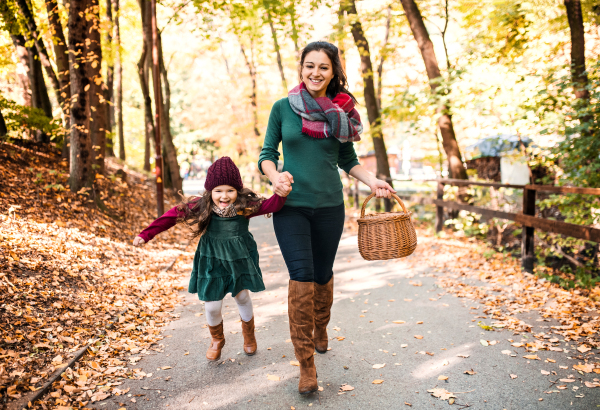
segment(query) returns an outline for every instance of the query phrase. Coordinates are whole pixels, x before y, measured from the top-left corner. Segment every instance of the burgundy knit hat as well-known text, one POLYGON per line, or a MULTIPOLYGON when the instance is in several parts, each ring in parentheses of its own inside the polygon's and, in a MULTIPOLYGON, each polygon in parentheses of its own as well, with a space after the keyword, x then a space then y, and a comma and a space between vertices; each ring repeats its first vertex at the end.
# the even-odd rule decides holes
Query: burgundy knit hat
POLYGON ((228 185, 240 190, 244 187, 239 169, 229 157, 225 156, 220 158, 209 167, 204 187, 207 191, 211 191, 216 187, 222 185, 228 185))

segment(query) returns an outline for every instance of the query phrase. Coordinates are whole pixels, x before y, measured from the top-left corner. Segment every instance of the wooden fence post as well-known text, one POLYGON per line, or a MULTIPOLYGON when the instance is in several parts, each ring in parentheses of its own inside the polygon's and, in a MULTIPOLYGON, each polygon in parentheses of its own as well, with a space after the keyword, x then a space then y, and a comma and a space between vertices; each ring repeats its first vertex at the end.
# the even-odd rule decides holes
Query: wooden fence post
MULTIPOLYGON (((436 205, 436 232, 441 232, 443 228, 444 222, 444 210, 443 206, 438 205, 437 207, 436 205)), ((439 182, 438 181, 437 188, 437 199, 439 200, 443 200, 444 184, 445 183, 439 182)))
POLYGON ((355 179, 354 199, 354 205, 355 209, 359 209, 360 208, 359 199, 359 183, 358 179, 355 179))
MULTIPOLYGON (((534 238, 534 228, 523 226, 522 237, 522 267, 526 272, 533 273, 535 259, 534 238)), ((523 214, 528 215, 535 216, 535 212, 536 190, 525 188, 523 192, 523 214)))

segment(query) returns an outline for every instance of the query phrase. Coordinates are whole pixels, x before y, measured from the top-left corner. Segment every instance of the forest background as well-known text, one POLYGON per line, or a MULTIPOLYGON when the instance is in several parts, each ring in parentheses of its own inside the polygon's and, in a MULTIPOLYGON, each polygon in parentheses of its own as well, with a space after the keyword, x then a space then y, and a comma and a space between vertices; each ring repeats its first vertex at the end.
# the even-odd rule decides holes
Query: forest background
MULTIPOLYGON (((467 178, 463 164, 465 147, 486 136, 504 134, 530 138, 535 144, 527 150, 530 166, 546 169, 538 183, 599 187, 598 128, 598 58, 600 47, 600 2, 596 1, 428 1, 295 1, 273 0, 231 1, 190 0, 158 2, 157 10, 160 39, 160 79, 164 105, 161 129, 166 187, 181 190, 181 167, 186 168, 194 157, 232 156, 247 175, 257 175, 256 162, 272 104, 298 83, 298 52, 310 41, 327 40, 339 45, 352 92, 358 97, 361 117, 371 125, 357 148, 361 155, 375 149, 379 176, 390 177, 385 151, 408 147, 429 166, 452 177, 467 178), (423 34, 432 41, 438 71, 432 70, 431 51, 423 34), (428 29, 419 33, 417 19, 428 29)), ((104 173, 105 159, 110 157, 132 169, 150 173, 155 162, 152 154, 154 118, 150 13, 149 1, 115 0, 104 1, 8 0, 1 5, 0 56, 0 108, 8 130, 4 140, 36 141, 62 150, 64 161, 71 161, 69 188, 75 192, 93 191, 94 180, 104 173), (90 164, 73 163, 73 158, 90 159, 90 164)), ((540 209, 569 222, 597 226, 600 222, 599 199, 590 196, 550 197, 541 202, 540 209)), ((598 245, 542 234, 542 238, 583 259, 583 267, 598 268, 598 245)), ((483 234, 490 227, 462 213, 450 223, 483 234)))

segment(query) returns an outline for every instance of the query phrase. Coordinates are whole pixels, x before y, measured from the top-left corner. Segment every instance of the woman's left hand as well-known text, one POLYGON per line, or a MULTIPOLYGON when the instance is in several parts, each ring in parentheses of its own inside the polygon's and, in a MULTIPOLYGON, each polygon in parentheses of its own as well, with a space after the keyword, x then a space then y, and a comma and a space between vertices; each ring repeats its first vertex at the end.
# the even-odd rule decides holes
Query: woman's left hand
POLYGON ((377 198, 391 198, 391 194, 396 192, 389 184, 382 180, 374 178, 373 182, 369 185, 373 194, 375 194, 377 198))

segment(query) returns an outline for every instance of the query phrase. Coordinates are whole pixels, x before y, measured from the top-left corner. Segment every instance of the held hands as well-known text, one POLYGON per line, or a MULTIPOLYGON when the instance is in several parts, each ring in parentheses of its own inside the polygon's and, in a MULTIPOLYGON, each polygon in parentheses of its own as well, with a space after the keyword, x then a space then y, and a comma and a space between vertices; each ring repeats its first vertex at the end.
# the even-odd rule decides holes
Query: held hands
POLYGON ((375 194, 377 198, 391 198, 392 193, 397 193, 389 184, 384 181, 379 179, 373 178, 373 180, 369 186, 373 194, 375 194))
POLYGON ((145 240, 139 236, 136 236, 133 242, 133 246, 139 247, 145 244, 145 240))
POLYGON ((291 184, 294 182, 293 177, 290 173, 286 171, 278 174, 271 182, 273 183, 273 189, 274 193, 281 197, 287 197, 292 190, 291 184))

